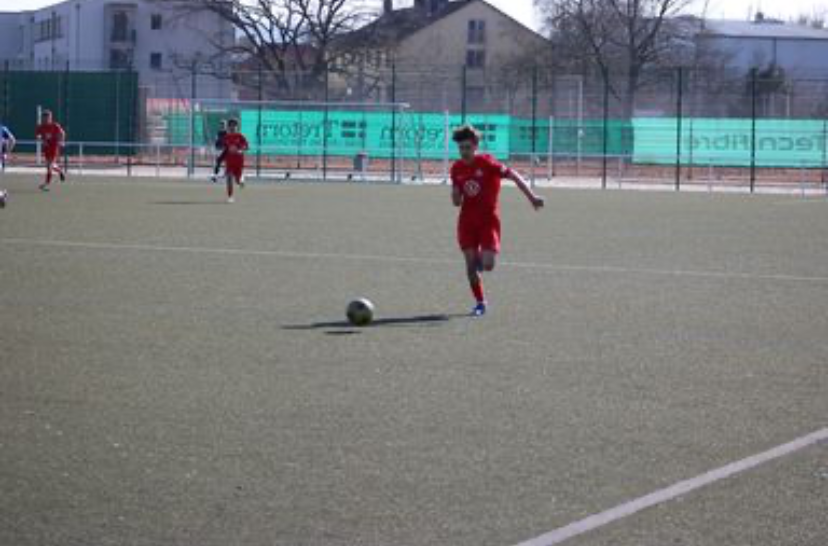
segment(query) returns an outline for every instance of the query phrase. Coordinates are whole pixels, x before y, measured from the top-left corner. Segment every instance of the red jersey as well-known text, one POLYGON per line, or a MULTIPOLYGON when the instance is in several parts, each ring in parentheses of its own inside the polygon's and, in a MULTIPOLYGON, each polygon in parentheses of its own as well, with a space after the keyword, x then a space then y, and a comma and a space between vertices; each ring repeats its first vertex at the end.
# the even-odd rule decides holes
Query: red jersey
POLYGON ((224 137, 223 144, 227 161, 236 161, 243 160, 243 152, 249 148, 248 142, 244 135, 240 133, 227 133, 224 137))
POLYGON ((45 150, 57 150, 62 143, 65 137, 65 133, 61 125, 55 122, 39 124, 34 135, 42 141, 45 150))
POLYGON ((451 177, 454 187, 460 189, 463 197, 461 212, 461 218, 472 216, 476 217, 498 215, 499 211, 499 197, 501 188, 502 178, 510 174, 510 170, 491 156, 482 154, 477 156, 471 165, 462 160, 455 162, 451 169, 451 177))

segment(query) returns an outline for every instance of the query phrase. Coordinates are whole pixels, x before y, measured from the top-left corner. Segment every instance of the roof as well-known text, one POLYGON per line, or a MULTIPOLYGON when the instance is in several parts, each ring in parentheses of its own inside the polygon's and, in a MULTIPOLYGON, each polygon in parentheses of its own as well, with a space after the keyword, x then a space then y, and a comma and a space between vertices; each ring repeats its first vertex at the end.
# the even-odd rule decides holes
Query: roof
POLYGON ((448 17, 476 2, 481 2, 494 11, 535 35, 540 39, 545 39, 541 35, 485 0, 447 0, 437 12, 430 15, 421 8, 413 7, 396 9, 389 13, 385 13, 373 22, 350 33, 341 39, 344 44, 355 43, 361 45, 391 45, 396 44, 439 21, 448 17))
POLYGON ((774 22, 756 22, 736 20, 713 20, 705 20, 703 34, 713 36, 735 38, 769 39, 804 40, 828 40, 828 30, 811 28, 807 26, 774 22))
POLYGON ((396 9, 389 13, 385 13, 374 21, 348 34, 343 40, 347 42, 369 42, 375 45, 397 43, 460 10, 475 0, 459 0, 443 4, 442 8, 435 13, 430 15, 419 8, 415 7, 396 9))

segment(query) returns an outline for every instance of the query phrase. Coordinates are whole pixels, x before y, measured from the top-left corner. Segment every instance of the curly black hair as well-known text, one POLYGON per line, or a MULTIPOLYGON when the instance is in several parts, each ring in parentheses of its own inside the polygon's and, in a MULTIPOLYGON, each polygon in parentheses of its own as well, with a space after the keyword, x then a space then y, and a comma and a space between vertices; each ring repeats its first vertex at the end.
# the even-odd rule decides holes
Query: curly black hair
POLYGON ((455 129, 453 133, 453 142, 458 143, 471 141, 477 144, 480 142, 481 134, 474 126, 467 124, 455 129))

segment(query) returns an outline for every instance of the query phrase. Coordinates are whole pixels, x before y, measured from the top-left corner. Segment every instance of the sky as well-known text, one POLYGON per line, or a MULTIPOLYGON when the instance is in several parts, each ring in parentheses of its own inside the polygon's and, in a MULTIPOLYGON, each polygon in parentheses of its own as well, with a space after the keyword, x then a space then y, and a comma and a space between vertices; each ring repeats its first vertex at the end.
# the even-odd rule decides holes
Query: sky
MULTIPOLYGON (((821 6, 826 6, 825 0, 711 0, 710 17, 721 17, 741 19, 746 19, 749 14, 760 10, 770 17, 775 17, 787 20, 804 13, 811 14, 821 6)), ((530 27, 539 28, 540 23, 533 7, 533 0, 489 0, 489 1, 530 27)), ((22 9, 34 9, 55 3, 55 0, 0 0, 0 11, 14 11, 22 9)), ((395 0, 397 5, 402 6, 411 4, 413 0, 395 0)), ((700 6, 703 0, 696 0, 700 6)), ((699 12, 698 6, 694 11, 699 12)))

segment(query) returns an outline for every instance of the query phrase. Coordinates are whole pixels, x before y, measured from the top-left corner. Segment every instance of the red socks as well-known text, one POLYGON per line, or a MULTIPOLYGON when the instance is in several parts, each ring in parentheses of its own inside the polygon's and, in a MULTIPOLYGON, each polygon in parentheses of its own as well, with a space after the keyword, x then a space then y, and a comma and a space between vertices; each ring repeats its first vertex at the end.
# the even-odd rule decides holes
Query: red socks
POLYGON ((485 298, 484 291, 482 282, 478 282, 477 284, 471 284, 471 289, 476 299, 477 303, 485 303, 485 298))

